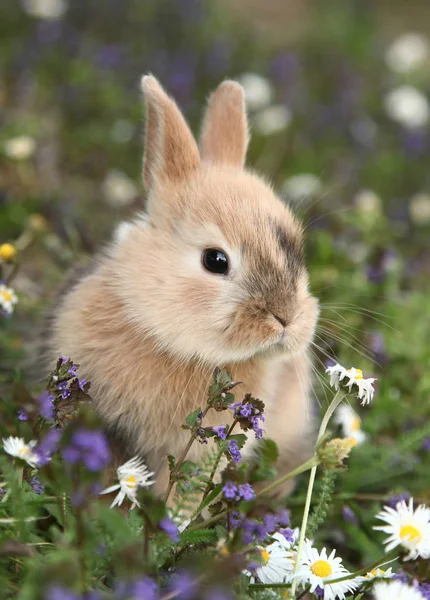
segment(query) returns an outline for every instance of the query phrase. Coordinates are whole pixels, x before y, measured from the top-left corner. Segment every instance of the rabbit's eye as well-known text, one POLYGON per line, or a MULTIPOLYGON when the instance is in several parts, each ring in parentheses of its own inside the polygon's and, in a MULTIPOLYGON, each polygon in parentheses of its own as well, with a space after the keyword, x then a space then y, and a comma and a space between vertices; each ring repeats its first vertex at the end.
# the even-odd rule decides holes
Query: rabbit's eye
POLYGON ((229 266, 227 255, 220 250, 211 248, 204 250, 202 257, 202 262, 205 269, 213 273, 222 274, 227 274, 229 266))

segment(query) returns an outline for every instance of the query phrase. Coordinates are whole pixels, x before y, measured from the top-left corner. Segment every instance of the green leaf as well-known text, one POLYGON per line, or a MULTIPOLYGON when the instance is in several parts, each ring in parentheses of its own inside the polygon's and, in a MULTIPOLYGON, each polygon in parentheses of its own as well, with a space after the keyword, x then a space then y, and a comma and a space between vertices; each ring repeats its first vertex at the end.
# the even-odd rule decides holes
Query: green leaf
POLYGON ((185 530, 180 537, 180 542, 183 544, 192 544, 209 543, 217 541, 217 535, 215 530, 211 529, 202 529, 195 531, 189 531, 185 530))
POLYGON ((245 434, 235 434, 228 437, 228 440, 233 440, 237 441, 239 448, 243 448, 247 440, 247 435, 245 434))
POLYGON ((203 409, 199 408, 198 408, 187 416, 185 421, 187 425, 191 428, 193 428, 196 424, 203 409))

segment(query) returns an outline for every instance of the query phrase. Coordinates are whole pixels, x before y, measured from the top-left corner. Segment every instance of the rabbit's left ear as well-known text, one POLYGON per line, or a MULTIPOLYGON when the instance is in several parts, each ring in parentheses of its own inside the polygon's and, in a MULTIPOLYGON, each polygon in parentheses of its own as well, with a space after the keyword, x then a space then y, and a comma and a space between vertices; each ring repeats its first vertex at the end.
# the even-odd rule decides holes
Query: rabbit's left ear
POLYGON ((239 83, 232 81, 224 81, 215 91, 209 99, 205 116, 203 120, 200 142, 200 147, 202 159, 241 167, 244 163, 249 139, 244 92, 243 88, 239 83))

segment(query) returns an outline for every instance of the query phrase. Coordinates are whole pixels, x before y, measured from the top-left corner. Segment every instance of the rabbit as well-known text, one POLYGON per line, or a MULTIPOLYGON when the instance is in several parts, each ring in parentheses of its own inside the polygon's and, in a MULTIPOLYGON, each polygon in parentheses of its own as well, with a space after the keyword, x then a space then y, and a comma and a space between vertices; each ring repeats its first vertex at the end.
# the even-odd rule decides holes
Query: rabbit
MULTIPOLYGON (((278 467, 280 474, 296 467, 311 450, 313 433, 310 396, 311 374, 310 348, 319 312, 318 301, 310 294, 302 246, 304 233, 299 222, 263 179, 243 167, 249 139, 244 91, 236 81, 223 81, 209 98, 198 145, 178 107, 152 75, 142 77, 142 88, 146 102, 146 117, 143 177, 147 193, 145 210, 129 222, 122 223, 92 269, 72 286, 55 309, 49 346, 50 359, 69 355, 80 367, 80 375, 91 381, 91 397, 115 448, 126 457, 141 455, 155 475, 154 492, 164 493, 169 477, 166 455, 180 455, 190 436, 181 426, 189 413, 206 403, 208 389, 216 366, 228 369, 234 380, 242 382, 237 394, 251 393, 265 402, 265 436, 276 441, 280 454, 278 467)), ((232 420, 232 411, 208 413, 206 425, 223 425, 232 420)), ((208 447, 194 442, 187 458, 198 461, 208 447)), ((257 442, 251 435, 245 447, 245 456, 251 459, 257 442)))

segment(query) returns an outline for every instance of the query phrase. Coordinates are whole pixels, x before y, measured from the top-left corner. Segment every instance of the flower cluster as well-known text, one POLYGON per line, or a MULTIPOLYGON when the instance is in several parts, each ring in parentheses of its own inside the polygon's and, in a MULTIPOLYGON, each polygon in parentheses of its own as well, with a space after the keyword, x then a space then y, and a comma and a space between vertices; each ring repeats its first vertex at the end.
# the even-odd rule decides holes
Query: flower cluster
POLYGON ((362 370, 353 367, 349 369, 345 369, 341 364, 335 364, 335 365, 327 368, 326 371, 330 376, 330 385, 337 390, 345 386, 350 394, 353 387, 359 399, 362 400, 362 405, 369 404, 373 398, 374 394, 374 388, 372 384, 377 379, 373 378, 364 379, 362 370))
POLYGON ((69 443, 62 450, 62 455, 65 461, 70 464, 83 463, 90 472, 98 472, 108 465, 111 459, 111 455, 105 435, 100 431, 81 428, 74 432, 69 443))
POLYGON ((265 419, 264 416, 264 402, 258 399, 253 398, 251 394, 246 394, 242 402, 237 402, 230 405, 230 407, 233 411, 234 418, 239 423, 242 430, 247 431, 251 429, 254 431, 256 439, 260 439, 263 435, 264 431, 261 426, 265 419))
POLYGON ((249 501, 255 498, 255 493, 251 485, 248 483, 241 484, 237 486, 233 482, 229 481, 222 487, 225 499, 231 502, 237 502, 241 500, 249 501))
POLYGON ((48 392, 41 395, 39 399, 41 417, 52 418, 53 412, 56 421, 63 426, 74 417, 80 401, 90 401, 88 394, 90 384, 86 379, 78 377, 79 364, 74 364, 70 357, 59 357, 55 369, 51 375, 47 385, 48 392))

